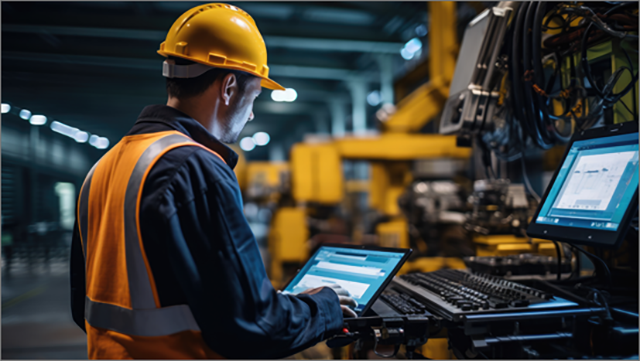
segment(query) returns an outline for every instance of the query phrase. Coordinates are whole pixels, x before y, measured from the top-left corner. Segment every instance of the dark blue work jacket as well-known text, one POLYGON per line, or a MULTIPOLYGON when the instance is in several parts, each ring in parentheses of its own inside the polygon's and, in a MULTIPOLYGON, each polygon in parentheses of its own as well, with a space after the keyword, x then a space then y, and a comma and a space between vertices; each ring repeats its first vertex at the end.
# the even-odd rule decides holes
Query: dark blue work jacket
MULTIPOLYGON (((268 279, 256 241, 244 216, 241 193, 233 169, 238 161, 238 155, 211 135, 199 122, 175 109, 161 104, 145 107, 128 135, 177 130, 218 153, 227 164, 211 153, 198 147, 180 147, 166 153, 151 169, 143 189, 140 212, 140 224, 143 244, 156 285, 161 307, 183 304, 188 304, 202 332, 203 339, 212 350, 227 358, 281 358, 298 352, 341 331, 343 319, 337 296, 333 290, 325 289, 314 295, 295 296, 278 294, 268 279)), ((71 307, 74 321, 84 330, 85 276, 85 264, 76 223, 72 244, 71 261, 71 307)))

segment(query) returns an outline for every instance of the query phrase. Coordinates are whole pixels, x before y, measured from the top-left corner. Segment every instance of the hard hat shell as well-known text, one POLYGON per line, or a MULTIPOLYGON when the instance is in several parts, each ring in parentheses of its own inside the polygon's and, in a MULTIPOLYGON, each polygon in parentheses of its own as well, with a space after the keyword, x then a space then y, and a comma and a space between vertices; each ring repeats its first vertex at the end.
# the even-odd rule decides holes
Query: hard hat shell
POLYGON ((161 44, 158 53, 166 57, 171 56, 177 57, 213 67, 237 70, 246 72, 261 78, 261 85, 269 89, 285 90, 286 89, 268 77, 267 54, 265 43, 253 19, 249 14, 235 6, 222 3, 211 3, 195 7, 182 14, 174 23, 168 33, 165 41, 161 44))

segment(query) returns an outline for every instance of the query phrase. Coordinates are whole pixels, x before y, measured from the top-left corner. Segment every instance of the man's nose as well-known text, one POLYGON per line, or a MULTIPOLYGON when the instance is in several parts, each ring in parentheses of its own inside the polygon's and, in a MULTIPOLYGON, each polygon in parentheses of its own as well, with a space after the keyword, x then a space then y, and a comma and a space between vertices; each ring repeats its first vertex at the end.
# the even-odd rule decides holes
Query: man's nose
POLYGON ((253 111, 250 113, 249 121, 252 121, 254 118, 255 117, 253 111))

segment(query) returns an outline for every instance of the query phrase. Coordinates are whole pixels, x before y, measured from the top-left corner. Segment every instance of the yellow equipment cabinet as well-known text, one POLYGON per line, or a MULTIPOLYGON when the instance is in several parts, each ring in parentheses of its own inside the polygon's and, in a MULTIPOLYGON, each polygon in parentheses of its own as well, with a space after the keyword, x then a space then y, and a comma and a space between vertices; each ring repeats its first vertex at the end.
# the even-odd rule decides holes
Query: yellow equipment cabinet
POLYGON ((284 280, 283 264, 287 263, 303 263, 308 257, 308 251, 307 242, 309 235, 306 222, 306 212, 305 208, 285 207, 277 210, 273 216, 269 233, 268 249, 271 258, 270 263, 270 277, 273 284, 276 288, 281 285, 284 280))
POLYGON ((314 144, 298 143, 292 147, 290 160, 291 166, 292 193, 295 200, 301 202, 313 202, 323 204, 336 204, 342 201, 344 193, 341 163, 341 159, 337 149, 332 143, 314 144))
POLYGON ((250 162, 246 164, 245 177, 245 191, 247 198, 270 198, 275 201, 278 195, 282 192, 289 174, 289 164, 285 162, 250 162))

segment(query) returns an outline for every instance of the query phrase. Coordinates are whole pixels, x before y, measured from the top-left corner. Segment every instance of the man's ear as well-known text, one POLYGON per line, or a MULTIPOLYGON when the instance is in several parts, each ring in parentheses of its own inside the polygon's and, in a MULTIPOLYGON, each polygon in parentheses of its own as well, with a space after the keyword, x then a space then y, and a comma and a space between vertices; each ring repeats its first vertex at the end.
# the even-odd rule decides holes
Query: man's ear
POLYGON ((231 98, 237 93, 238 89, 237 79, 234 74, 230 73, 223 78, 221 85, 221 94, 225 105, 229 106, 231 98))

